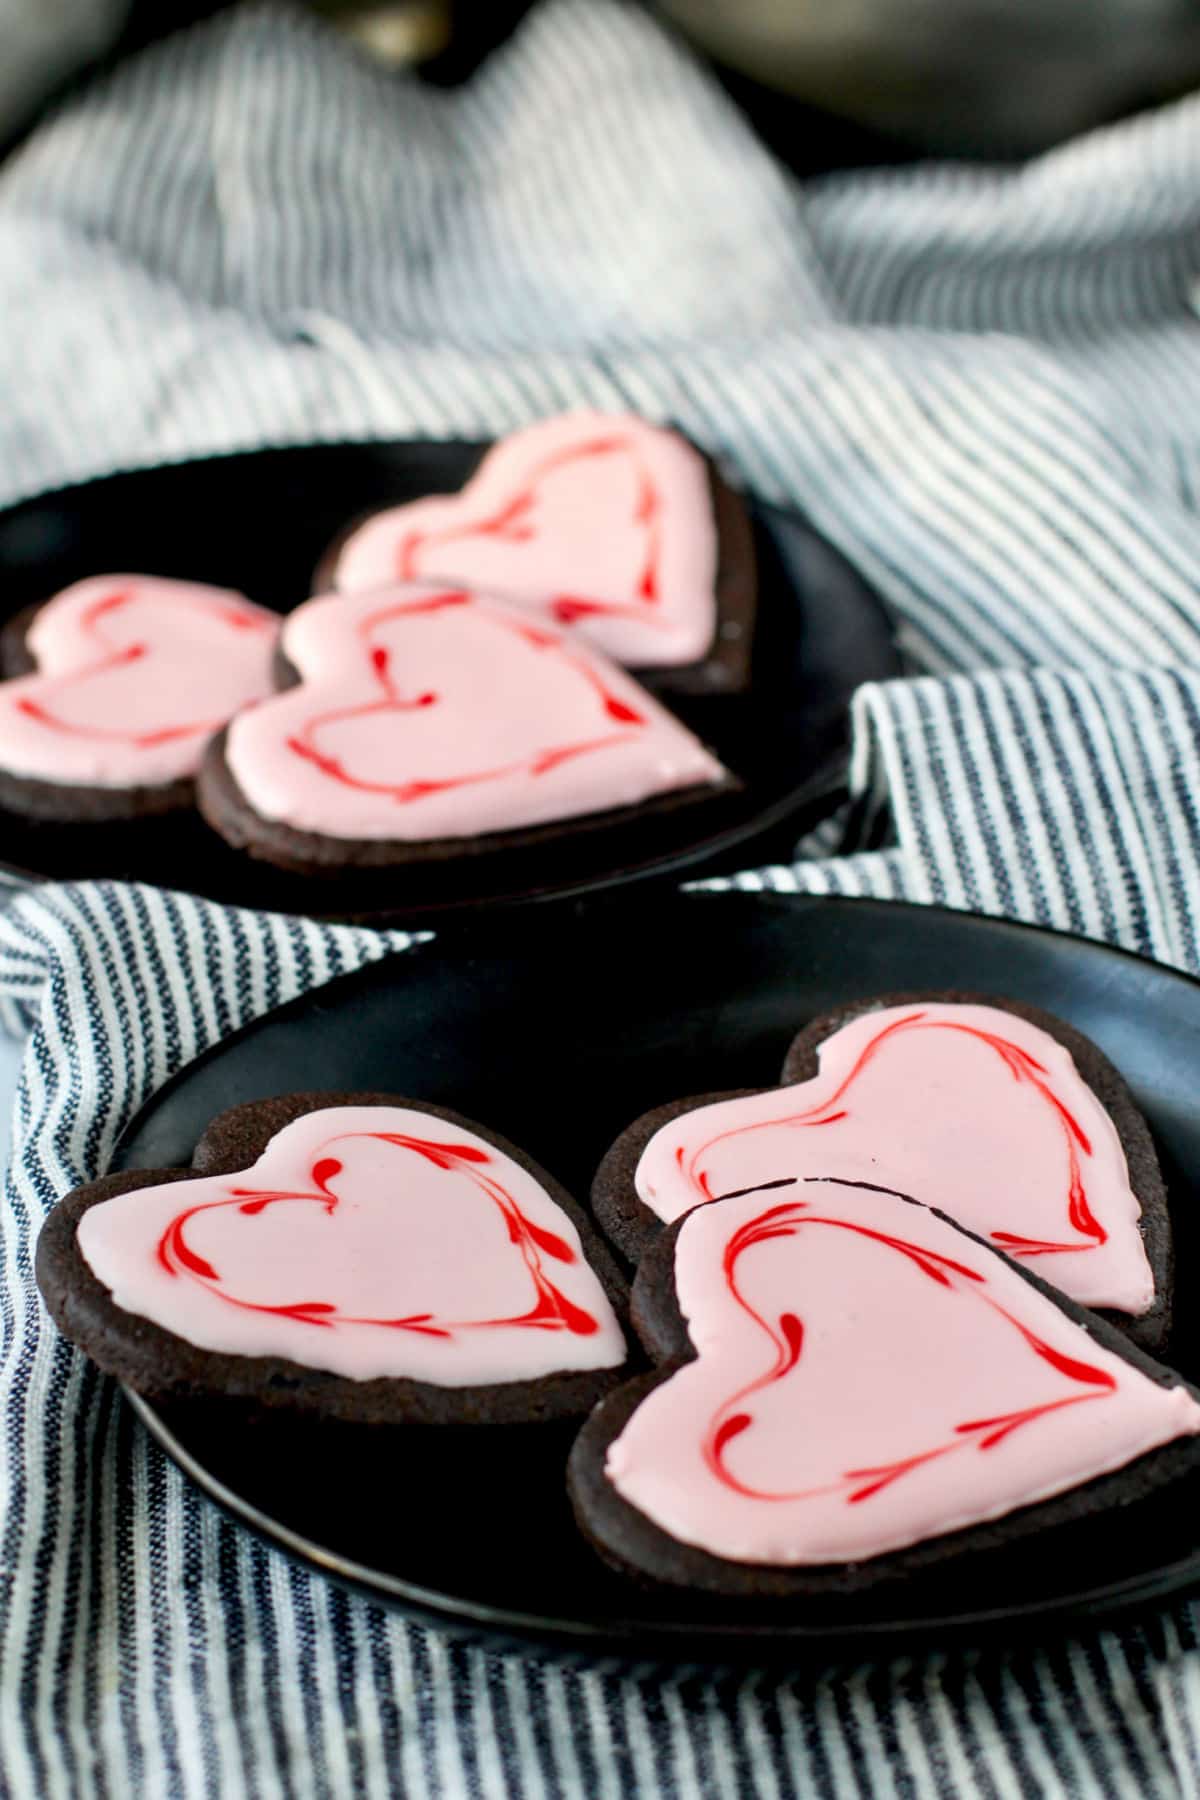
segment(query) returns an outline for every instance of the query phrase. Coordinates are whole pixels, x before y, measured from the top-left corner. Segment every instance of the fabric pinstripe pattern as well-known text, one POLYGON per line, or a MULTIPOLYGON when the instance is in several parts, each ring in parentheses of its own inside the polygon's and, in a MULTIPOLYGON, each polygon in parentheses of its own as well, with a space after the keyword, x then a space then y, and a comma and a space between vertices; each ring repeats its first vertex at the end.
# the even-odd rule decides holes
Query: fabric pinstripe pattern
POLYGON ((1200 974, 1200 671, 1182 668, 1097 671, 995 671, 867 686, 856 697, 856 780, 886 794, 898 843, 892 850, 744 873, 731 879, 740 888, 839 893, 934 903, 1023 919, 1112 942, 1200 974))
POLYGON ((802 193, 769 161, 708 82, 637 11, 562 0, 537 10, 517 39, 463 93, 433 93, 364 64, 313 23, 270 7, 251 7, 132 61, 33 140, 0 178, 0 307, 12 326, 0 344, 0 378, 12 403, 0 425, 0 499, 103 470, 270 442, 380 435, 486 435, 565 404, 625 405, 683 424, 765 497, 799 503, 904 614, 913 661, 923 668, 1162 661, 1195 655, 1190 597, 1200 572, 1189 501, 1198 416, 1188 292, 1200 269, 1197 100, 1007 173, 952 171, 821 181, 802 193), (80 360, 80 345, 104 345, 105 357, 80 360))
MULTIPOLYGON (((437 94, 367 64, 317 24, 273 5, 245 7, 129 62, 63 108, 0 173, 0 504, 104 471, 263 444, 378 436, 487 436, 564 405, 627 406, 682 425, 763 496, 802 508, 888 599, 901 624, 909 677, 861 691, 854 708, 853 806, 804 843, 805 858, 723 884, 945 903, 1084 931, 1199 973, 1200 326, 1190 308, 1200 272, 1200 101, 1188 100, 1014 170, 928 169, 794 184, 772 164, 712 85, 646 17, 611 0, 549 0, 465 90, 437 94)), ((0 1024, 29 1033, 0 1238, 0 1792, 24 1795, 375 1795, 932 1796, 1200 1794, 1200 1643, 1192 1605, 1040 1652, 925 1657, 788 1679, 500 1658, 405 1624, 294 1569, 220 1519, 145 1442, 107 1385, 45 1328, 31 1280, 30 1246, 53 1196, 98 1169, 141 1100, 200 1050, 287 997, 406 946, 405 938, 225 910, 173 893, 99 884, 23 892, 0 915, 0 1024)))

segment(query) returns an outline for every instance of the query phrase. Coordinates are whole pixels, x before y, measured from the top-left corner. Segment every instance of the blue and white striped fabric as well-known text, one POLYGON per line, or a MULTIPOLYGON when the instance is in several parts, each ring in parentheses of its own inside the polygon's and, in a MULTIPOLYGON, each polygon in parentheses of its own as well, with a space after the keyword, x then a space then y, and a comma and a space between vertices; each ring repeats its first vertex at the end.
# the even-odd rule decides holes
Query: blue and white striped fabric
MULTIPOLYGON (((853 776, 865 831, 840 856, 737 876, 736 884, 936 901, 1064 925, 1200 971, 1200 329, 1188 307, 1200 270, 1200 102, 1191 100, 1013 171, 925 169, 796 185, 774 167, 718 92, 643 14, 610 0, 550 0, 464 91, 435 94, 367 64, 321 27, 277 7, 240 8, 120 69, 62 110, 0 174, 0 504, 91 473, 253 445, 379 435, 487 436, 559 407, 592 402, 677 421, 764 496, 802 507, 883 593, 902 622, 910 676, 858 695, 853 776)), ((102 1167, 122 1124, 171 1072, 240 1023, 340 971, 404 948, 400 938, 231 911, 148 889, 97 885, 24 892, 0 916, 0 1004, 29 1030, 0 1235, 0 1792, 24 1795, 752 1795, 1200 1795, 1200 1638, 1192 1605, 1041 1653, 935 1657, 782 1680, 555 1664, 454 1646, 300 1572, 217 1518, 134 1429, 110 1389, 46 1327, 29 1271, 36 1225, 55 1194, 102 1167)))

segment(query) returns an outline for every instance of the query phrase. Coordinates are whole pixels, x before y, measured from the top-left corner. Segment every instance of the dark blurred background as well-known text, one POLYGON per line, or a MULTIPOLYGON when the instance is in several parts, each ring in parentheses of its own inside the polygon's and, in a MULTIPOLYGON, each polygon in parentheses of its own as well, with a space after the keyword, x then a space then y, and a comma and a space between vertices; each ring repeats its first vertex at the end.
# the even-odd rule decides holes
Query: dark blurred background
MULTIPOLYGON (((1014 159, 1035 153, 1087 129, 1184 93, 1200 81, 1200 0, 640 0, 702 54, 764 139, 797 172, 902 161, 929 154, 954 158, 1014 159)), ((11 149, 49 104, 95 68, 223 7, 213 0, 0 0, 0 146, 11 149)), ((461 81, 514 30, 534 0, 311 0, 310 6, 377 58, 418 68, 425 79, 448 86, 461 81)))

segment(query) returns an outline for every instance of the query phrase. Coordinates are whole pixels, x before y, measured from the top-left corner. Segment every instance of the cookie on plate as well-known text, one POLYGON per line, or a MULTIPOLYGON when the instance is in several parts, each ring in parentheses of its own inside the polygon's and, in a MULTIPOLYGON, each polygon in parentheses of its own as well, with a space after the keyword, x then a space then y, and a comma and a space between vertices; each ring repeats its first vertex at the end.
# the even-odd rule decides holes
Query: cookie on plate
POLYGON ((37 1279, 59 1329, 105 1370, 148 1397, 227 1397, 254 1406, 372 1424, 530 1423, 581 1414, 620 1379, 626 1362, 624 1285, 607 1251, 567 1193, 520 1151, 489 1131, 437 1106, 383 1095, 315 1094, 250 1102, 216 1118, 195 1150, 192 1168, 116 1173, 72 1192, 51 1211, 37 1244, 37 1279))
POLYGON ((279 618, 236 593, 195 583, 120 574, 81 581, 12 620, 3 633, 4 680, 0 682, 0 806, 30 817, 68 822, 105 821, 157 814, 191 804, 203 746, 234 712, 270 694, 279 618))
POLYGON ((682 693, 738 692, 749 682, 756 601, 755 544, 746 508, 705 457, 680 435, 630 415, 583 411, 545 419, 496 442, 459 493, 422 499, 382 511, 346 530, 317 570, 316 587, 354 593, 412 580, 443 580, 500 594, 543 620, 572 630, 613 660, 638 670, 643 681, 682 693))
POLYGON ((659 1366, 602 1401, 581 1432, 569 1458, 569 1487, 580 1528, 609 1563, 640 1580, 739 1597, 796 1600, 917 1576, 956 1558, 1020 1545, 1032 1535, 1078 1525, 1200 1471, 1200 1394, 1109 1326, 940 1213, 908 1197, 846 1179, 802 1175, 699 1206, 661 1233, 639 1266, 633 1297, 634 1326, 659 1366))
POLYGON ((286 691, 236 718, 209 748, 197 787, 201 811, 216 831, 251 854, 291 870, 337 874, 347 869, 384 868, 512 847, 637 818, 648 809, 709 801, 738 785, 700 741, 628 675, 585 644, 486 595, 429 584, 412 584, 383 592, 309 600, 285 621, 281 643, 286 691))
POLYGON ((1173 1258, 1167 1197, 1149 1131, 1123 1079, 1094 1043, 1059 1019, 1014 1001, 945 992, 881 997, 848 1005, 813 1021, 791 1044, 777 1090, 687 1099, 650 1111, 624 1132, 604 1159, 592 1190, 595 1215, 618 1247, 635 1260, 661 1228, 697 1204, 778 1178, 830 1176, 897 1189, 938 1207, 1082 1304, 1102 1311, 1145 1348, 1160 1349, 1170 1330, 1173 1258))

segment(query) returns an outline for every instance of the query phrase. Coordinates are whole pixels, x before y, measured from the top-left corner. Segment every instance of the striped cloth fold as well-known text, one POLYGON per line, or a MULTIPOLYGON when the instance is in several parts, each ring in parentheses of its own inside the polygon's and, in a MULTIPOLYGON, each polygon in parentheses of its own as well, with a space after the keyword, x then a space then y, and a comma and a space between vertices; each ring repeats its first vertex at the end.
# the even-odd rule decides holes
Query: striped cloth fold
MULTIPOLYGON (((765 498, 801 508, 883 594, 899 621, 909 674, 856 697, 851 811, 805 841, 806 858, 723 884, 932 901, 1065 926, 1198 972, 1200 329, 1190 309, 1200 267, 1200 100, 1187 100, 1013 170, 925 168, 796 184, 774 166, 718 91, 646 15, 615 0, 548 0, 464 90, 439 94, 369 64, 312 20, 273 5, 241 7, 120 67, 63 108, 0 172, 0 504, 108 470, 264 444, 378 436, 487 436, 571 404, 628 407, 681 425, 765 498)), ((921 1657, 788 1679, 557 1663, 457 1646, 296 1569, 216 1516, 132 1426, 111 1388, 45 1326, 29 1264, 38 1222, 57 1193, 102 1168, 122 1125, 173 1071, 243 1022, 347 969, 405 949, 405 937, 237 911, 150 888, 92 884, 25 891, 0 914, 0 1011, 28 1037, 0 1230, 0 1791, 17 1795, 740 1795, 1200 1795, 1200 1643, 1192 1605, 1040 1652, 921 1657)))
POLYGON ((1016 918, 1107 941, 1200 974, 1200 668, 995 671, 867 685, 855 695, 852 785, 860 796, 884 798, 897 843, 889 850, 756 871, 701 885, 863 895, 932 903, 1016 918))

